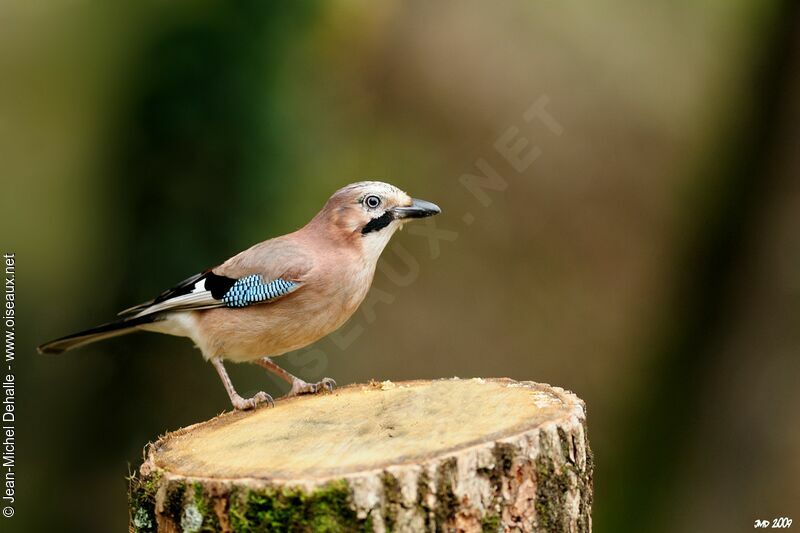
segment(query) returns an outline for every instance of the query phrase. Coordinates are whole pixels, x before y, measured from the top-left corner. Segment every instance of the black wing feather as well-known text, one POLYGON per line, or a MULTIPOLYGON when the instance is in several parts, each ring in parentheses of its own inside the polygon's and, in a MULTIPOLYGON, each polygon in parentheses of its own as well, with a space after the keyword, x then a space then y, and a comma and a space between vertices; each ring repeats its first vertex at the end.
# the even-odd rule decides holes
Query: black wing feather
POLYGON ((118 315, 123 316, 136 314, 151 306, 165 301, 174 298, 191 293, 199 282, 205 280, 205 286, 206 290, 210 291, 212 296, 217 299, 221 299, 230 288, 237 280, 228 277, 215 274, 210 269, 200 273, 196 274, 184 280, 173 287, 162 292, 153 299, 121 311, 118 315))

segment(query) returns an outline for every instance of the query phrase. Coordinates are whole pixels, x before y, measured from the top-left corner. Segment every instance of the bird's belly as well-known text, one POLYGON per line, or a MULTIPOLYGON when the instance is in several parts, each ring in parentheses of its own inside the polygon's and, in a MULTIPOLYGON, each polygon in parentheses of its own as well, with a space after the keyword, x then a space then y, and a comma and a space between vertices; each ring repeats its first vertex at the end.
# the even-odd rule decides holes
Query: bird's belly
POLYGON ((206 358, 217 357, 238 362, 250 361, 267 356, 277 356, 309 345, 339 328, 352 314, 363 299, 363 295, 355 294, 342 298, 338 295, 329 295, 325 298, 314 297, 310 294, 298 293, 275 302, 239 309, 220 308, 200 312, 198 320, 202 322, 202 337, 194 339, 206 358))

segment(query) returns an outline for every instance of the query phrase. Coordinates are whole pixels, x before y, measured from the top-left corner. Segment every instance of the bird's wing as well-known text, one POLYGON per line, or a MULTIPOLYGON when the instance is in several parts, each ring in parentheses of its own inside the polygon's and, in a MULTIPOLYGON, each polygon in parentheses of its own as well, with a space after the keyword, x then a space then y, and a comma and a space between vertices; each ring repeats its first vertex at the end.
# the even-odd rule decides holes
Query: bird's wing
POLYGON ((192 277, 164 292, 154 299, 121 312, 120 316, 139 317, 167 311, 195 310, 222 307, 239 308, 273 301, 298 289, 303 283, 278 277, 267 281, 261 274, 249 274, 238 279, 216 274, 210 270, 192 277))
POLYGON ((294 241, 285 237, 270 240, 256 245, 238 254, 219 266, 188 278, 174 287, 163 292, 152 300, 122 311, 121 316, 138 317, 166 311, 192 310, 222 307, 239 308, 257 304, 270 302, 293 292, 303 285, 307 274, 313 267, 313 262, 305 249, 294 241))

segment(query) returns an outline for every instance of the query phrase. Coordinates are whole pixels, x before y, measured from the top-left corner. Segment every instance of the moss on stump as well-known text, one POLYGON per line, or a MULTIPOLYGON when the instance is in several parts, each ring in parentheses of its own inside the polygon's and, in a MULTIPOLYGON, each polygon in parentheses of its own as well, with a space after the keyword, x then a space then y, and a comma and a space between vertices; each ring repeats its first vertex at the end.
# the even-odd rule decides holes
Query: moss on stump
POLYGON ((548 385, 502 379, 448 380, 352 385, 325 395, 278 400, 276 407, 223 414, 211 420, 167 434, 147 448, 143 465, 130 480, 130 530, 135 532, 398 531, 591 531, 592 459, 586 432, 585 404, 573 394, 548 385))

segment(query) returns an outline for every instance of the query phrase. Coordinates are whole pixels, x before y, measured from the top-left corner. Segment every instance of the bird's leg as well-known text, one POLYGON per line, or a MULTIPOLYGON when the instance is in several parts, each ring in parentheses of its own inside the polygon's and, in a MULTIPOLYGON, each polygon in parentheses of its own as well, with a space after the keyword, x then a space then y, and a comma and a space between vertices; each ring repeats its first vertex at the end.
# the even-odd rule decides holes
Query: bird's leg
POLYGON ((274 401, 270 395, 262 391, 250 398, 245 399, 237 393, 221 360, 215 357, 210 360, 217 371, 235 410, 247 410, 255 408, 258 405, 265 402, 274 405, 274 401))
POLYGON ((277 375, 291 385, 291 390, 285 395, 288 397, 303 394, 312 394, 324 391, 332 391, 336 384, 334 380, 330 378, 325 378, 319 382, 312 384, 306 382, 288 372, 276 364, 268 357, 264 357, 254 362, 271 372, 277 375))

